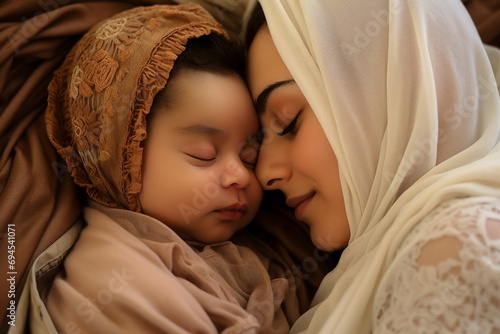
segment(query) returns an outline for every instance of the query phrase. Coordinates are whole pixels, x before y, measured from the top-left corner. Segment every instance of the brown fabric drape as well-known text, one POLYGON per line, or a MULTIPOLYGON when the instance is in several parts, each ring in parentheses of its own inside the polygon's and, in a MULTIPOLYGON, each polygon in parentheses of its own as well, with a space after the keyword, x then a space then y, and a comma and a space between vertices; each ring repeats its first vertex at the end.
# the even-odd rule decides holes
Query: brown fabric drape
POLYGON ((27 269, 32 259, 45 249, 70 227, 80 215, 79 189, 73 183, 49 141, 45 130, 44 113, 46 107, 47 87, 53 72, 60 64, 75 41, 97 22, 133 6, 129 3, 111 2, 73 4, 68 1, 24 1, 8 0, 0 8, 0 173, 0 252, 1 256, 0 273, 0 314, 2 321, 0 332, 5 332, 9 319, 6 314, 11 298, 6 298, 11 290, 6 278, 14 276, 16 285, 15 298, 19 300, 27 269), (11 269, 7 261, 8 249, 15 241, 15 264, 11 269), (12 238, 15 230, 15 239, 9 240, 9 234, 12 238))
MULTIPOLYGON (((8 277, 15 276, 15 297, 19 299, 27 269, 32 259, 43 251, 71 226, 81 214, 80 191, 71 181, 66 169, 57 156, 46 135, 43 115, 46 107, 47 87, 53 72, 60 64, 71 47, 88 29, 101 20, 137 5, 173 3, 167 0, 136 0, 107 2, 101 1, 93 2, 69 0, 3 0, 0 4, 0 278, 0 314, 2 321, 0 332, 5 332, 8 326, 7 310, 10 300, 8 296, 10 284, 6 284, 8 277), (8 246, 15 244, 15 266, 9 269, 8 256, 8 246)), ((466 4, 484 42, 500 46, 500 0, 468 0, 466 4)), ((234 22, 229 20, 230 14, 219 6, 210 5, 208 9, 215 12, 215 18, 223 19, 234 28, 234 22)), ((234 2, 224 1, 229 5, 228 10, 234 8, 234 2)))
POLYGON ((465 0, 464 2, 474 22, 483 41, 488 44, 500 47, 500 0, 465 0))

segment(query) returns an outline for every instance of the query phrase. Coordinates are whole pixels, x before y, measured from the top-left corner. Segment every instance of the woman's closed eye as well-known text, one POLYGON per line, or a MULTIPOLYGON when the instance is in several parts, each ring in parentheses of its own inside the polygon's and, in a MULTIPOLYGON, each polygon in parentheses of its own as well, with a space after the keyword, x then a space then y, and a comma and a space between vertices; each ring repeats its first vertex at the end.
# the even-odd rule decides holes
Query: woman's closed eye
POLYGON ((296 124, 301 113, 299 112, 291 122, 286 126, 284 128, 282 131, 277 133, 278 136, 284 136, 290 133, 291 134, 295 134, 296 132, 296 124))
POLYGON ((246 165, 252 169, 254 168, 257 162, 259 150, 259 148, 255 146, 250 146, 243 149, 240 154, 241 161, 246 165))

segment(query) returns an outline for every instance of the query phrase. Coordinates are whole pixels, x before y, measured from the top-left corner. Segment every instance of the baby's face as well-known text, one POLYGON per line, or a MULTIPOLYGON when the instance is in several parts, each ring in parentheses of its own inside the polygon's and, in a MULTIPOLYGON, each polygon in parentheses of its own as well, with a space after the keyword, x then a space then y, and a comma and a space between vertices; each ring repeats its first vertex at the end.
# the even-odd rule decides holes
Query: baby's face
POLYGON ((160 220, 184 238, 209 243, 227 240, 236 232, 248 224, 254 218, 262 198, 262 190, 254 173, 254 168, 258 155, 258 147, 256 136, 259 129, 258 119, 251 99, 246 87, 241 79, 235 76, 227 76, 192 70, 184 70, 174 79, 173 86, 175 98, 173 104, 157 112, 149 125, 144 151, 142 174, 143 187, 139 196, 143 213, 160 220))

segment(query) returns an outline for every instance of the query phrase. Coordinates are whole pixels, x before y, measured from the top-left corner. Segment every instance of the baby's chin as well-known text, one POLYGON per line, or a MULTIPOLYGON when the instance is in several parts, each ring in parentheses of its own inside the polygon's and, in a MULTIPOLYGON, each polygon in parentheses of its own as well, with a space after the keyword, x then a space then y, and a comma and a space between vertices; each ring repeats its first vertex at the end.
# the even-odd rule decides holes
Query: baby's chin
POLYGON ((206 233, 199 234, 195 236, 191 236, 189 239, 197 241, 202 243, 211 244, 223 242, 230 240, 237 232, 244 228, 247 224, 242 225, 238 223, 238 226, 231 226, 231 222, 228 222, 226 226, 218 226, 212 230, 206 233))

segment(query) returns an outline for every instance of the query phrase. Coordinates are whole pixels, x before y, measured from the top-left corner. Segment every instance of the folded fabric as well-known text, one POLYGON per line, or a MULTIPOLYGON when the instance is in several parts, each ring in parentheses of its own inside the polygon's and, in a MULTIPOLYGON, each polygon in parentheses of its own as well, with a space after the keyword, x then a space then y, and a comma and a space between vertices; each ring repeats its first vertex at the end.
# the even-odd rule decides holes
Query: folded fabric
POLYGON ((288 333, 288 327, 299 315, 297 299, 288 279, 284 275, 287 267, 277 261, 262 261, 253 250, 228 241, 208 246, 197 244, 192 248, 168 227, 156 220, 142 214, 120 209, 108 208, 93 202, 84 211, 84 218, 87 223, 74 247, 65 260, 65 270, 56 277, 47 301, 47 307, 57 329, 65 331, 78 330, 85 332, 125 333, 153 332, 176 333, 288 333), (268 271, 277 277, 269 279, 268 271), (286 305, 284 312, 281 308, 282 303, 286 305))

